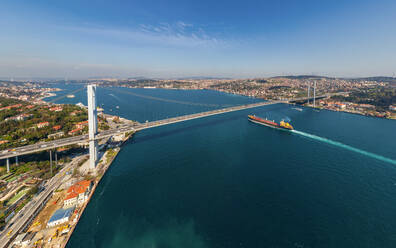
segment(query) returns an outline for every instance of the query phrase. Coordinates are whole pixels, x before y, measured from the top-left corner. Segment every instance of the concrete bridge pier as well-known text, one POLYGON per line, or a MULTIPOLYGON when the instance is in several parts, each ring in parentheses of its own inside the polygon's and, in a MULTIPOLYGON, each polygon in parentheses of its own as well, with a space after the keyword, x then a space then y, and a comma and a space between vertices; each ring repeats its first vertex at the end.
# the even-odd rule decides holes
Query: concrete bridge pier
POLYGON ((51 177, 53 175, 52 164, 52 150, 49 150, 50 154, 50 167, 51 177))
POLYGON ((17 157, 16 155, 15 160, 16 165, 18 165, 18 155, 17 157))
POLYGON ((11 172, 10 171, 10 165, 9 158, 6 159, 7 173, 11 172))
POLYGON ((88 105, 88 112, 89 144, 89 154, 90 156, 89 167, 92 171, 96 168, 96 164, 98 157, 98 151, 97 153, 98 147, 97 140, 95 140, 95 136, 97 135, 97 111, 96 90, 96 85, 88 85, 87 87, 88 105))

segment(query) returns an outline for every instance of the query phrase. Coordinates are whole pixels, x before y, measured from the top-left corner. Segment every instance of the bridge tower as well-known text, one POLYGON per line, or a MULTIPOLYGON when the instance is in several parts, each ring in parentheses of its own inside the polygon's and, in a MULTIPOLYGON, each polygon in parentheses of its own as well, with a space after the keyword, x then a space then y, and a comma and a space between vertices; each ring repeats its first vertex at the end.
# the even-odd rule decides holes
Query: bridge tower
POLYGON ((89 142, 89 152, 90 158, 89 165, 90 169, 95 169, 98 156, 98 151, 97 153, 98 147, 96 139, 95 141, 95 136, 97 133, 97 111, 96 90, 96 85, 88 85, 87 87, 88 103, 88 114, 89 142))
POLYGON ((313 97, 313 106, 315 109, 315 105, 316 91, 316 81, 314 81, 313 97))

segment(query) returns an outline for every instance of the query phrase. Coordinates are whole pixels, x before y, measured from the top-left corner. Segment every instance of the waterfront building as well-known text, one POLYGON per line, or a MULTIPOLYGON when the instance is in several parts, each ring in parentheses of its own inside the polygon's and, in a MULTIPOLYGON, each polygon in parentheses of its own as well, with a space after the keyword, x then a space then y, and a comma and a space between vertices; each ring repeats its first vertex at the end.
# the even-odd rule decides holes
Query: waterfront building
POLYGON ((55 212, 51 217, 47 224, 47 227, 53 227, 64 223, 68 221, 72 214, 74 210, 74 207, 63 209, 65 208, 61 208, 55 211, 55 212))
POLYGON ((69 188, 67 191, 67 195, 64 201, 64 206, 66 207, 84 203, 88 198, 90 192, 92 188, 92 181, 88 180, 84 180, 79 182, 78 182, 71 186, 69 188))

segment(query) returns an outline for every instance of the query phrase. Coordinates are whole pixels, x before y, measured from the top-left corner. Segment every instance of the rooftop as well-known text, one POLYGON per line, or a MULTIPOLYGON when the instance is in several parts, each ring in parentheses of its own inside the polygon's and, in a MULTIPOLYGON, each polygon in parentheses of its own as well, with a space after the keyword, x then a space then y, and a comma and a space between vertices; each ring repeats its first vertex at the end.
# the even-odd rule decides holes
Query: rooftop
POLYGON ((64 199, 67 200, 76 197, 80 194, 83 193, 85 193, 87 189, 91 184, 91 181, 89 180, 82 180, 84 181, 80 181, 69 187, 67 191, 67 197, 64 199))
POLYGON ((48 222, 48 223, 62 219, 66 217, 70 217, 73 212, 74 208, 75 207, 70 207, 72 208, 66 208, 68 209, 61 208, 55 211, 55 213, 53 214, 48 222))

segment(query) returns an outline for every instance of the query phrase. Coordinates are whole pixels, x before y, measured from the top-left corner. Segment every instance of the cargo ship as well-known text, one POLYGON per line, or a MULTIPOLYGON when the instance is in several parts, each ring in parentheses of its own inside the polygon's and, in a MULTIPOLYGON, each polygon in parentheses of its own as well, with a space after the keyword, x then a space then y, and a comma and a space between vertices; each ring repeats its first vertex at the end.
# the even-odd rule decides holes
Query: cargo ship
POLYGON ((287 130, 292 130, 294 129, 292 125, 289 124, 289 123, 282 120, 279 124, 273 121, 272 121, 265 119, 260 118, 253 115, 248 115, 248 120, 252 122, 270 127, 278 129, 287 130))

